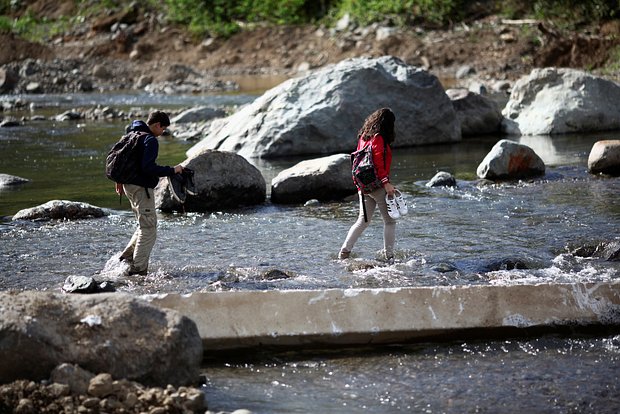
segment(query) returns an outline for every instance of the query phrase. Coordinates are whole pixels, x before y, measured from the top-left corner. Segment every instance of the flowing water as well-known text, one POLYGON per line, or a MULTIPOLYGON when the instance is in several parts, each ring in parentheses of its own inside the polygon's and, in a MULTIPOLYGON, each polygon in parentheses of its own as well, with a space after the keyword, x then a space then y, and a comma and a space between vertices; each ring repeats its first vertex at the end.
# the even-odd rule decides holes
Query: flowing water
MULTIPOLYGON (((0 172, 30 179, 28 184, 0 192, 0 272, 0 290, 59 290, 68 275, 81 275, 114 281, 118 290, 136 293, 279 289, 359 288, 449 285, 560 283, 619 280, 620 264, 597 255, 573 254, 578 249, 591 252, 620 240, 620 179, 587 174, 587 155, 596 140, 618 138, 612 134, 513 138, 532 147, 546 161, 547 174, 539 179, 485 186, 476 185, 475 169, 500 136, 467 138, 460 143, 395 150, 392 177, 405 196, 411 213, 398 220, 396 262, 390 266, 380 261, 381 221, 378 214, 354 248, 353 259, 345 263, 335 259, 339 248, 358 211, 356 200, 307 205, 282 206, 269 203, 229 211, 160 215, 158 238, 147 278, 120 278, 116 258, 136 227, 126 199, 120 205, 112 184, 103 174, 103 158, 126 124, 118 121, 59 122, 48 120, 26 122, 23 126, 0 129, 0 172), (7 219, 21 209, 35 206, 53 199, 83 201, 108 209, 108 217, 72 222, 12 222, 7 219), (459 185, 456 189, 428 188, 424 185, 438 170, 454 173, 459 185)), ((260 412, 618 412, 619 336, 539 339, 402 347, 370 352, 347 352, 333 356, 274 358, 258 363, 219 361, 205 368, 208 379, 206 390, 212 408, 227 410, 241 407, 260 412)), ((97 94, 24 97, 34 103, 34 113, 50 116, 74 107, 103 106, 176 109, 196 105, 236 106, 251 101, 252 95, 174 96, 97 94)), ((192 144, 165 137, 161 139, 159 163, 173 165, 181 161, 192 144)), ((300 159, 251 160, 268 181, 300 159)))

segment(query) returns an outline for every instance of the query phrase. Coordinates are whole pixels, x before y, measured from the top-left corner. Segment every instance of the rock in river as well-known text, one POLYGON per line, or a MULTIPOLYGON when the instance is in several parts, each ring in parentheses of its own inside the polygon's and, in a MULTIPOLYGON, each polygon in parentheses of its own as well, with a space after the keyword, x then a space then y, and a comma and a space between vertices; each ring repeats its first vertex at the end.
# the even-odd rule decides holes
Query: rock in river
POLYGON ((396 146, 404 147, 425 144, 455 142, 461 139, 460 123, 457 119, 454 108, 437 77, 422 69, 410 66, 395 57, 386 56, 375 59, 357 58, 346 60, 301 77, 289 80, 268 91, 251 103, 229 117, 214 121, 206 132, 203 140, 187 151, 188 156, 192 156, 206 149, 232 151, 249 158, 255 157, 270 158, 300 155, 346 153, 353 151, 357 142, 356 134, 367 116, 381 107, 390 107, 396 115, 396 146))
POLYGON ((62 219, 71 220, 102 217, 106 214, 103 209, 86 203, 63 200, 52 200, 44 204, 31 208, 21 210, 13 216, 13 220, 47 220, 62 219))

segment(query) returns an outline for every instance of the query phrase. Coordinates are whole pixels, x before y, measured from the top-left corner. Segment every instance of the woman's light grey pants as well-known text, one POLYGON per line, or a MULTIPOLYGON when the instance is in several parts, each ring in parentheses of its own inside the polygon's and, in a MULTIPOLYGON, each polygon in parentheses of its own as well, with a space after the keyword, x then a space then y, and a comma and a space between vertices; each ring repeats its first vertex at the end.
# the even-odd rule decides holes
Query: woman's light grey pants
POLYGON ((395 227, 396 221, 388 215, 386 200, 385 201, 386 192, 382 187, 370 193, 363 196, 366 208, 367 222, 364 221, 364 214, 362 204, 362 194, 358 193, 360 202, 359 215, 357 221, 352 225, 342 246, 340 251, 350 252, 358 239, 370 223, 376 207, 378 207, 383 220, 383 224, 384 250, 387 258, 391 258, 394 254, 395 234, 395 227))

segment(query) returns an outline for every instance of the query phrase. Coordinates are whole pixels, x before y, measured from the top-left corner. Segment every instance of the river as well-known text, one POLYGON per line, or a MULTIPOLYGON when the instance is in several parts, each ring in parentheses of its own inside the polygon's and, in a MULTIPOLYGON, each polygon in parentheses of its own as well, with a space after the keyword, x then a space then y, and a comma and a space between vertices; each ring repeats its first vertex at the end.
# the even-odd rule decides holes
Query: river
MULTIPOLYGON (((486 186, 476 186, 475 169, 500 136, 472 137, 458 143, 395 150, 392 179, 404 194, 411 213, 397 221, 396 263, 388 265, 379 261, 381 245, 381 221, 378 215, 354 248, 353 260, 341 263, 335 257, 347 231, 357 215, 357 202, 350 200, 306 206, 282 206, 269 203, 227 211, 160 215, 159 233, 147 278, 119 278, 114 257, 131 237, 135 224, 126 198, 120 205, 112 184, 103 174, 103 158, 126 124, 119 121, 52 121, 51 116, 73 107, 102 106, 176 109, 201 104, 230 107, 252 101, 254 95, 157 96, 142 94, 87 94, 83 95, 25 96, 35 107, 15 116, 43 114, 47 120, 29 121, 20 127, 0 128, 0 172, 30 179, 28 184, 0 192, 0 289, 59 290, 68 275, 82 275, 114 281, 118 290, 140 294, 166 292, 283 289, 360 288, 447 285, 564 283, 617 280, 620 276, 620 262, 572 254, 578 247, 588 251, 620 239, 620 179, 590 175, 585 164, 594 141, 617 138, 613 133, 513 138, 532 147, 547 164, 544 178, 486 186), (82 201, 106 208, 109 215, 101 219, 67 222, 13 222, 8 219, 20 210, 54 199, 82 201), (452 172, 459 182, 456 189, 428 188, 424 184, 438 171, 452 172)), ((256 413, 375 412, 617 412, 620 408, 620 337, 616 332, 584 337, 553 337, 406 346, 364 352, 352 350, 334 355, 268 357, 263 362, 213 361, 205 367, 208 382, 205 388, 213 411, 248 408, 256 413)), ((183 160, 190 143, 164 136, 160 146, 160 163, 173 165, 183 160)), ((277 173, 300 159, 252 160, 269 183, 277 173)))

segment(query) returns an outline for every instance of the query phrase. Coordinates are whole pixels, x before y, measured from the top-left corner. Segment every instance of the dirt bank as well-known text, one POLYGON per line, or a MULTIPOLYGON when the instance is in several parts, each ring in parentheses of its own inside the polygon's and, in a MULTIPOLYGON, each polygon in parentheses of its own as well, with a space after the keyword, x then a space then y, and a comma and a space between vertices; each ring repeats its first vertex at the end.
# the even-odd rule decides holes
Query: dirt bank
MULTIPOLYGON (((19 74, 19 81, 10 92, 25 92, 28 83, 39 82, 39 89, 32 87, 31 92, 69 92, 77 90, 142 88, 146 85, 155 82, 177 85, 187 82, 191 84, 188 90, 194 92, 223 88, 213 79, 242 74, 283 74, 292 76, 304 70, 316 68, 351 57, 393 55, 412 65, 423 67, 443 78, 461 76, 485 81, 514 80, 527 73, 534 67, 549 66, 565 66, 595 71, 610 63, 610 54, 620 46, 620 21, 609 22, 600 27, 586 29, 578 33, 566 33, 554 28, 553 24, 527 20, 509 21, 493 16, 444 30, 425 30, 419 27, 403 30, 380 26, 362 27, 347 26, 341 30, 311 26, 281 27, 257 27, 243 31, 228 39, 194 39, 182 28, 169 26, 155 17, 136 10, 130 17, 125 12, 86 22, 69 32, 51 39, 45 45, 30 43, 11 35, 0 35, 0 43, 11 46, 0 49, 0 64, 19 74), (86 81, 78 84, 68 75, 86 77, 86 81), (23 63, 30 60, 31 71, 23 70, 23 63)), ((620 75, 606 68, 604 76, 619 79, 620 75)), ((40 13, 51 13, 39 0, 40 13)))

